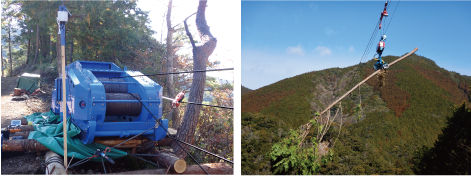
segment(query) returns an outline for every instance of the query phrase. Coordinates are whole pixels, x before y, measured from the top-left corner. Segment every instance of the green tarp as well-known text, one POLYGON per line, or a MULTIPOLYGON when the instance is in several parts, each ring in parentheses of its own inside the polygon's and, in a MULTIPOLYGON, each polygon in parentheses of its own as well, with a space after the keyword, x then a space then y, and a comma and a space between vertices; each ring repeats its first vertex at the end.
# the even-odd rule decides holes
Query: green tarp
MULTIPOLYGON (((64 143, 63 136, 63 122, 60 122, 60 115, 55 115, 52 111, 44 113, 34 113, 30 115, 23 117, 27 119, 28 123, 33 122, 35 131, 30 132, 28 139, 34 139, 49 149, 61 155, 65 154, 64 153, 63 144, 64 143)), ((70 122, 71 116, 67 120, 67 144, 68 150, 67 156, 71 158, 74 154, 74 159, 82 159, 90 157, 94 154, 97 149, 105 150, 107 146, 101 144, 95 143, 90 144, 86 145, 82 143, 78 134, 80 134, 80 130, 77 126, 70 122)), ((117 149, 112 149, 111 151, 106 153, 107 156, 113 159, 119 158, 128 154, 117 149)), ((101 162, 101 158, 94 158, 90 161, 97 161, 101 162)))
POLYGON ((17 79, 17 84, 16 88, 24 89, 29 92, 31 93, 35 91, 35 90, 39 88, 40 84, 39 85, 40 79, 40 75, 36 74, 24 73, 17 79))

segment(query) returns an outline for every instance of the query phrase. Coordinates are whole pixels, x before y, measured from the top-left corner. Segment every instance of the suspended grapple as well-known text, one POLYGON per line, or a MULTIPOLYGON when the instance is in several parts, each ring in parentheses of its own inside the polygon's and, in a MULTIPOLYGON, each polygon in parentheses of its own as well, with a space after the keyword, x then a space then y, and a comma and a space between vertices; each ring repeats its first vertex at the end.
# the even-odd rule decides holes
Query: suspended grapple
MULTIPOLYGON (((80 139, 84 144, 88 144, 92 143, 95 137, 107 137, 112 136, 127 137, 131 135, 136 135, 149 129, 156 125, 156 118, 163 125, 148 131, 142 135, 152 140, 157 141, 165 138, 167 132, 161 127, 168 128, 168 121, 162 118, 162 87, 158 84, 146 76, 130 77, 124 77, 129 76, 144 75, 138 71, 128 71, 125 66, 124 71, 112 62, 76 61, 67 66, 65 70, 66 98, 67 113, 73 123, 81 129, 80 139), (143 105, 147 107, 148 112, 143 105)), ((60 115, 62 121, 62 78, 55 79, 55 88, 52 94, 52 105, 51 110, 55 113, 60 115)))

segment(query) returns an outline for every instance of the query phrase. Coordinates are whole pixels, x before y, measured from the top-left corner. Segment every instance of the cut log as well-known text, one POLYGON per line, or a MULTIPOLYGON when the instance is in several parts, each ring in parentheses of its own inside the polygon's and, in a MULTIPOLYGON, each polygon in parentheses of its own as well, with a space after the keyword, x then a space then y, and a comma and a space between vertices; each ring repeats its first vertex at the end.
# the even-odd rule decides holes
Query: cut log
POLYGON ((164 137, 164 139, 157 142, 157 145, 160 146, 171 146, 171 144, 172 144, 174 140, 171 138, 166 137, 165 139, 164 137))
POLYGON ((20 140, 11 140, 3 141, 2 150, 2 152, 6 152, 23 151, 46 151, 50 150, 38 142, 34 139, 22 139, 20 140))
MULTIPOLYGON (((24 132, 17 132, 10 136, 23 136, 24 139, 16 140, 11 140, 3 141, 2 150, 3 152, 26 151, 46 151, 50 150, 38 142, 34 139, 27 139, 29 135, 30 131, 24 132)), ((108 146, 114 146, 122 142, 127 139, 121 138, 113 137, 103 137, 99 138, 95 138, 95 142, 101 144, 108 146)), ((146 138, 142 139, 134 139, 121 145, 116 147, 118 149, 126 149, 133 148, 142 143, 142 141, 150 141, 146 138)), ((166 138, 159 142, 159 146, 170 146, 173 141, 173 139, 166 138)))
POLYGON ((33 131, 34 131, 34 127, 32 126, 26 125, 22 125, 20 128, 22 132, 33 131))
MULTIPOLYGON (((109 137, 96 137, 94 140, 94 142, 108 146, 112 147, 130 138, 109 137)), ((137 137, 135 138, 116 147, 116 148, 120 149, 129 148, 133 148, 146 142, 147 141, 150 139, 137 137)), ((166 138, 153 145, 158 146, 170 146, 174 139, 166 138)))
MULTIPOLYGON (((223 163, 208 163, 206 164, 201 164, 201 165, 209 174, 214 175, 233 175, 233 169, 230 165, 223 163)), ((149 175, 160 174, 158 175, 167 174, 179 174, 171 170, 163 169, 149 169, 147 170, 130 171, 126 172, 112 173, 114 175, 149 175)), ((190 175, 205 175, 206 173, 197 165, 191 165, 187 167, 187 169, 181 174, 190 175)))
POLYGON ((16 96, 20 96, 21 94, 21 89, 19 88, 14 88, 14 94, 12 95, 16 96))
POLYGON ((45 163, 47 164, 45 172, 46 175, 66 175, 65 166, 64 168, 62 157, 57 154, 57 153, 51 151, 47 151, 45 157, 45 163))
POLYGON ((187 166, 186 161, 183 159, 178 157, 172 153, 168 152, 163 152, 155 149, 150 153, 160 155, 151 157, 153 161, 154 161, 161 165, 169 168, 177 173, 182 173, 186 170, 187 166))
POLYGON ((30 132, 29 131, 23 132, 19 131, 21 132, 17 132, 12 135, 13 136, 22 136, 24 140, 25 139, 29 139, 28 138, 30 132))

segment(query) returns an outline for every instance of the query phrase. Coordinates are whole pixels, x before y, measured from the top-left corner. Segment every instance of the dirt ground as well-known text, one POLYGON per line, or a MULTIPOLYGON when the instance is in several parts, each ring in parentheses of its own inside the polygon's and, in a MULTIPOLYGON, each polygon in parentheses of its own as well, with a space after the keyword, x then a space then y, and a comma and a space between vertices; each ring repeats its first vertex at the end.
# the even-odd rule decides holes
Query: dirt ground
POLYGON ((16 81, 19 77, 2 77, 1 80, 1 127, 6 128, 10 124, 12 119, 16 119, 37 112, 46 112, 50 109, 52 86, 48 84, 44 83, 41 84, 41 88, 46 94, 40 94, 35 96, 31 96, 27 99, 22 101, 18 101, 12 100, 12 96, 9 95, 14 93, 12 92, 16 86, 16 81))
MULTIPOLYGON (((13 89, 16 87, 16 81, 18 77, 1 77, 1 127, 5 128, 10 124, 12 119, 17 119, 36 112, 46 112, 50 110, 51 104, 51 95, 53 88, 53 84, 49 84, 41 82, 40 88, 44 93, 34 96, 30 96, 28 100, 18 101, 12 100, 13 89)), ((6 174, 10 175, 14 174, 29 175, 36 174, 45 175, 45 167, 44 160, 45 152, 13 152, 3 153, 2 151, 1 160, 1 174, 6 174)), ((112 173, 129 171, 147 169, 155 169, 155 166, 142 161, 128 155, 128 156, 114 160, 117 162, 113 165, 108 162, 105 162, 106 173, 112 173)), ((102 163, 98 162, 88 162, 81 165, 69 169, 68 174, 93 175, 105 174, 102 163)), ((79 160, 73 159, 74 163, 79 160)), ((70 163, 71 158, 69 158, 70 163)))

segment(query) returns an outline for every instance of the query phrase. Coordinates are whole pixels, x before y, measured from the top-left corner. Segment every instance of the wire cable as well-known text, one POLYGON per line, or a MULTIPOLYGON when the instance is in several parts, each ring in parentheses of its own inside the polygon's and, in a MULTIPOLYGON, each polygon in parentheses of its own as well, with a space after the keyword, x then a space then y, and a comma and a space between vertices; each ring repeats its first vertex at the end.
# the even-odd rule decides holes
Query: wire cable
MULTIPOLYGON (((216 105, 203 104, 199 103, 189 102, 184 102, 182 101, 181 103, 193 104, 198 105, 208 106, 213 107, 222 108, 229 109, 233 109, 233 107, 220 106, 216 105)), ((176 100, 168 97, 164 97, 163 95, 163 99, 165 99, 173 101, 176 100)))
POLYGON ((401 0, 399 0, 396 6, 390 21, 389 22, 388 27, 387 25, 386 31, 386 33, 389 27, 389 23, 390 24, 393 18, 398 5, 400 1, 401 0))
POLYGON ((132 77, 149 76, 161 75, 178 74, 186 73, 203 72, 217 71, 234 70, 234 68, 222 68, 224 69, 219 69, 203 70, 196 70, 190 71, 174 72, 160 73, 144 75, 125 76, 117 77, 110 77, 113 78, 121 78, 132 77))

